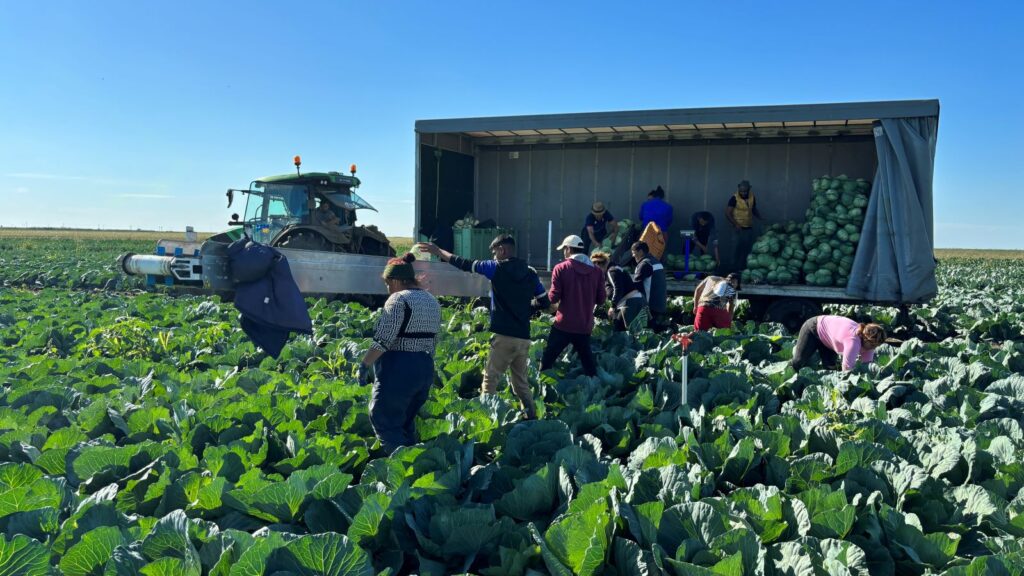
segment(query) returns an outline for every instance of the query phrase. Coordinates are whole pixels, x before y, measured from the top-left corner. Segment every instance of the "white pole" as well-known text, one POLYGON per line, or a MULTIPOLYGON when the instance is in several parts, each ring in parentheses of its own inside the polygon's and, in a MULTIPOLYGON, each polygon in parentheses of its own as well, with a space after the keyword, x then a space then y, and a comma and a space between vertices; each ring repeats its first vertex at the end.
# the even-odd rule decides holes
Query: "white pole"
POLYGON ((691 342, 690 338, 690 334, 676 334, 672 336, 672 340, 679 343, 681 348, 681 364, 680 385, 681 397, 680 406, 684 407, 688 406, 688 347, 691 342))
POLYGON ((547 252, 547 270, 551 271, 552 267, 551 266, 552 242, 552 220, 548 220, 548 236, 547 243, 548 247, 547 252))
POLYGON ((688 392, 688 356, 684 347, 683 349, 681 379, 681 406, 687 406, 688 392))

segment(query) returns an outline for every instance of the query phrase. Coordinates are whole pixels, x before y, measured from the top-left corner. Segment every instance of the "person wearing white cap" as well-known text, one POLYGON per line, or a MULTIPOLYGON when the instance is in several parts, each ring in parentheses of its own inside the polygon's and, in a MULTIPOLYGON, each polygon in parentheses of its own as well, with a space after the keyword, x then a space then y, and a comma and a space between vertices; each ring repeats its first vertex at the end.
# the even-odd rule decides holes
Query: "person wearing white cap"
POLYGON ((556 248, 562 251, 565 260, 553 268, 548 296, 552 304, 558 303, 558 309, 542 356, 541 370, 550 369, 564 350, 571 344, 579 357, 584 373, 589 376, 596 375, 596 365, 591 348, 590 339, 594 324, 594 310, 607 300, 603 273, 584 252, 584 240, 578 236, 570 235, 556 248))
POLYGON ((617 234, 617 229, 614 216, 605 207, 602 201, 597 201, 593 203, 591 212, 587 215, 581 236, 584 243, 584 253, 589 254, 592 247, 600 247, 605 238, 610 237, 613 243, 617 234))

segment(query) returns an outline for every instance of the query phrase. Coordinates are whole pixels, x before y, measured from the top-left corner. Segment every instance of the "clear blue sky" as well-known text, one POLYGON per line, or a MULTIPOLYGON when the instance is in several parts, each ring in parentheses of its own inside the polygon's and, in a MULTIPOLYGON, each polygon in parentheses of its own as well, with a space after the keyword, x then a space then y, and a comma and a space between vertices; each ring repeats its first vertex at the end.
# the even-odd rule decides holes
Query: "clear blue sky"
POLYGON ((1024 209, 1019 183, 1024 179, 1024 89, 1021 32, 1024 16, 1021 2, 535 2, 437 2, 77 1, 3 2, 0 34, 0 226, 51 225, 220 230, 226 225, 225 188, 246 186, 253 177, 290 171, 292 155, 301 154, 307 169, 342 169, 356 161, 364 183, 360 192, 382 212, 362 216, 393 235, 409 235, 413 224, 414 121, 430 118, 712 106, 939 98, 942 105, 936 166, 936 244, 945 247, 1024 248, 1024 236, 1017 231, 1024 209))

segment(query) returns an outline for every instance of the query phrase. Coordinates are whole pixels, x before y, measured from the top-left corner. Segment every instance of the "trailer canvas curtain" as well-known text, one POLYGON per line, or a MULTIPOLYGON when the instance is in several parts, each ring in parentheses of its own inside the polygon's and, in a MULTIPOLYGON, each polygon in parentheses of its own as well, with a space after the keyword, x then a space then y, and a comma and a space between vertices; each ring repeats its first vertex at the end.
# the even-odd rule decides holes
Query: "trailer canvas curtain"
POLYGON ((876 301, 924 302, 937 294, 933 240, 932 201, 933 164, 937 137, 938 117, 883 119, 874 128, 878 164, 859 245, 846 291, 851 296, 876 301))

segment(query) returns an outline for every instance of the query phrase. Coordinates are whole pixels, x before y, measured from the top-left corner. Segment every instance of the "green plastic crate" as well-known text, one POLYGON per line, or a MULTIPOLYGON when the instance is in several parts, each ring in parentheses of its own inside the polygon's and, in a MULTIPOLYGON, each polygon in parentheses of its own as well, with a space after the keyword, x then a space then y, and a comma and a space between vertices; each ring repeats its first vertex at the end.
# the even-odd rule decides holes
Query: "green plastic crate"
POLYGON ((490 244, 498 234, 507 234, 516 239, 515 231, 510 228, 500 228, 476 229, 460 229, 454 231, 454 253, 460 256, 471 259, 491 259, 490 244))

